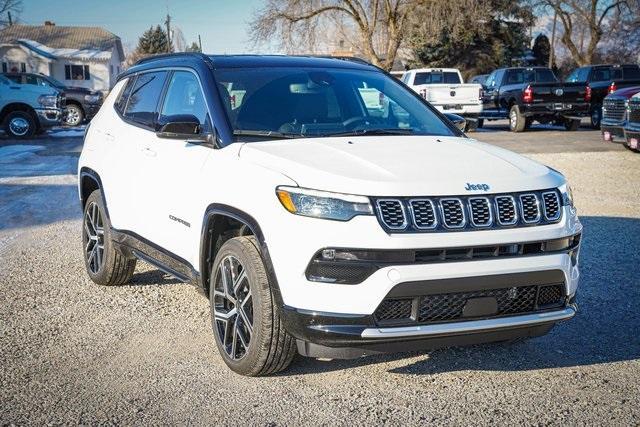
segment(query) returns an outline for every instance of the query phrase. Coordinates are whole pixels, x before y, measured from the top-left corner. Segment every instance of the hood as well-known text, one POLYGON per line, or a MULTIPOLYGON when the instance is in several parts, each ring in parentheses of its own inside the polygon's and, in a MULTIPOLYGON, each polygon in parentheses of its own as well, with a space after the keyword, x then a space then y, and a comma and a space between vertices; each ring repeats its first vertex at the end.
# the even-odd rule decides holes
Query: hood
POLYGON ((244 144, 239 153, 241 160, 250 162, 286 175, 302 187, 330 191, 371 196, 457 195, 508 192, 544 189, 560 186, 564 181, 562 175, 538 163, 506 150, 466 138, 427 136, 371 136, 363 137, 310 138, 260 142, 244 144))
POLYGON ((620 97, 624 98, 629 99, 635 95, 636 94, 640 92, 640 86, 635 86, 631 87, 628 87, 616 90, 616 91, 609 95, 615 97, 620 97))

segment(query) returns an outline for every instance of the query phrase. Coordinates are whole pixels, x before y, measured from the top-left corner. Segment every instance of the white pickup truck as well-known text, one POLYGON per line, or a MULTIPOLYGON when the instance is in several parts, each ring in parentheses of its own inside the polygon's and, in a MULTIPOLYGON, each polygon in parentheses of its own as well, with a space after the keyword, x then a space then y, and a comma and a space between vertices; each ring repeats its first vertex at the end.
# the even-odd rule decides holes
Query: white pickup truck
POLYGON ((464 84, 459 70, 450 68, 421 68, 407 71, 403 76, 402 81, 440 111, 459 115, 467 119, 466 131, 476 129, 478 116, 482 111, 482 86, 478 84, 464 84))

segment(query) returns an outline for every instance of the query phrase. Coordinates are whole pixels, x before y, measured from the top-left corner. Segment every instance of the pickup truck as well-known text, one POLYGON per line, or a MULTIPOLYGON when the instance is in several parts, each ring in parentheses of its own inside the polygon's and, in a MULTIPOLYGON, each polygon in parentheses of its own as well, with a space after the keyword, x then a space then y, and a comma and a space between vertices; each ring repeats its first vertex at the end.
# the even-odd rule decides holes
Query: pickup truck
POLYGON ((467 119, 467 130, 475 129, 478 115, 482 112, 482 86, 478 84, 464 84, 459 70, 450 68, 441 69, 429 68, 408 70, 403 76, 402 81, 408 86, 441 112, 459 115, 467 119))
POLYGON ((544 67, 516 67, 498 69, 491 73, 485 82, 483 96, 483 110, 478 124, 480 128, 483 124, 483 120, 509 119, 510 131, 521 132, 529 128, 533 122, 563 124, 567 130, 577 130, 581 118, 589 113, 590 100, 591 94, 586 84, 574 83, 560 83, 551 69, 544 67))
POLYGON ((591 126, 595 129, 600 128, 602 117, 602 111, 603 101, 605 97, 619 89, 627 87, 640 85, 640 66, 633 64, 617 64, 613 65, 593 65, 576 68, 569 75, 566 80, 566 83, 586 85, 590 88, 591 98, 590 116, 591 126))
POLYGON ((0 121, 4 130, 9 137, 21 139, 30 137, 39 132, 49 127, 59 125, 63 117, 63 110, 65 103, 65 99, 62 93, 50 87, 46 87, 21 84, 17 84, 0 74, 0 121))
POLYGON ((640 93, 640 86, 632 86, 617 90, 604 98, 602 110, 601 131, 604 141, 610 142, 623 143, 625 139, 624 130, 628 117, 628 111, 629 101, 635 94, 640 93))

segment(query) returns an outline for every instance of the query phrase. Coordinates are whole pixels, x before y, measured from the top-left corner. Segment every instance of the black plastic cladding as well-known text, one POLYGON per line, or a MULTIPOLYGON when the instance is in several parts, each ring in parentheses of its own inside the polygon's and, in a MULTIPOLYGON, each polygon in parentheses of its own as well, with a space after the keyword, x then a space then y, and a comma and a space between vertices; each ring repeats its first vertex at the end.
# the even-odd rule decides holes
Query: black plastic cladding
POLYGON ((562 217, 562 197, 556 189, 534 191, 480 195, 472 195, 445 197, 378 197, 372 198, 378 222, 388 233, 405 233, 448 232, 545 225, 559 222, 562 217), (432 219, 430 206, 433 206, 433 219, 432 219), (431 204, 425 208, 427 202, 431 204), (487 199, 489 204, 487 210, 487 199), (390 212, 387 208, 392 208, 390 212))

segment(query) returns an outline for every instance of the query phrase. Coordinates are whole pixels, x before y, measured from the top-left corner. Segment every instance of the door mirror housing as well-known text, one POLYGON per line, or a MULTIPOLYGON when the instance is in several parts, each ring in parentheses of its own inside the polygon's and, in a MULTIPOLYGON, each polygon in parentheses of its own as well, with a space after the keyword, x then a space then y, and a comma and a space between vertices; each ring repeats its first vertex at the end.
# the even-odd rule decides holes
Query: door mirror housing
POLYGON ((460 131, 464 132, 466 127, 466 119, 458 115, 450 113, 444 113, 444 114, 450 122, 454 124, 460 131))
POLYGON ((202 134, 202 126, 196 116, 185 114, 187 115, 175 115, 163 117, 158 124, 159 129, 155 134, 160 138, 187 140, 190 142, 210 142, 211 138, 210 135, 202 134))

